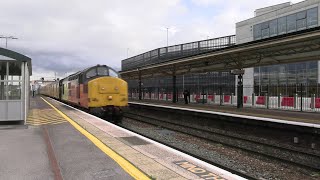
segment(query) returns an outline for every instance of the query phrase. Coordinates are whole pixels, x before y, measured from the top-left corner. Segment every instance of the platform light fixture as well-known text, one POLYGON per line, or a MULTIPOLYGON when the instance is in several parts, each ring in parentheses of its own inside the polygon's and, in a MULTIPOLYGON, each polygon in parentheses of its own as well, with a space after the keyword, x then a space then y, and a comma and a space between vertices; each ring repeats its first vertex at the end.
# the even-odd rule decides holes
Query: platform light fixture
POLYGON ((6 39, 6 50, 7 48, 7 43, 8 39, 18 39, 18 38, 11 36, 6 36, 0 35, 0 38, 2 38, 6 39))

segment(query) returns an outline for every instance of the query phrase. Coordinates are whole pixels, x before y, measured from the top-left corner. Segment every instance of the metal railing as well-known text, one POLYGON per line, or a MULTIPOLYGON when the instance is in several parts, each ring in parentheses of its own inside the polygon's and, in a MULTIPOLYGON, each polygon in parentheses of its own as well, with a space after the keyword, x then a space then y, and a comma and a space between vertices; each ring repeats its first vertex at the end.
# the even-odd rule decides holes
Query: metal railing
MULTIPOLYGON (((262 88, 258 86, 244 87, 244 107, 250 107, 272 109, 286 110, 310 112, 320 112, 320 84, 313 85, 301 84, 297 84, 293 85, 272 85, 262 88), (263 91, 258 91, 259 89, 263 89, 263 91)), ((224 106, 237 106, 236 86, 204 86, 198 89, 190 89, 190 95, 189 99, 191 103, 208 104, 224 106)), ((172 89, 161 88, 157 87, 152 87, 146 88, 146 87, 142 89, 142 100, 172 101, 172 89)), ((139 99, 139 93, 137 88, 129 88, 129 99, 139 99)), ((182 88, 177 90, 177 97, 178 103, 184 103, 183 90, 182 88)))
POLYGON ((235 45, 236 41, 236 35, 232 35, 228 36, 211 39, 200 41, 193 42, 182 44, 165 47, 160 48, 129 58, 122 61, 122 71, 130 70, 139 68, 154 64, 162 63, 168 61, 178 58, 181 58, 207 52, 214 50, 223 48, 235 45))

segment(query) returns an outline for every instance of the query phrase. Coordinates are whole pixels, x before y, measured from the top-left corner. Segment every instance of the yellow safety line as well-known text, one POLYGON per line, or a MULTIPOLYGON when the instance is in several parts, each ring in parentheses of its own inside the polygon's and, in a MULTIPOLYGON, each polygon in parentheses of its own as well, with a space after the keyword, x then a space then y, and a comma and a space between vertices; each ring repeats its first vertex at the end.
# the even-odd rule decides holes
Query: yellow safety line
POLYGON ((110 157, 117 163, 129 174, 134 178, 138 180, 150 180, 150 178, 144 173, 137 168, 128 161, 121 156, 119 155, 108 147, 97 138, 84 129, 79 125, 62 112, 55 107, 50 103, 43 98, 41 97, 42 101, 43 100, 55 110, 80 132, 90 140, 102 151, 107 155, 110 157))

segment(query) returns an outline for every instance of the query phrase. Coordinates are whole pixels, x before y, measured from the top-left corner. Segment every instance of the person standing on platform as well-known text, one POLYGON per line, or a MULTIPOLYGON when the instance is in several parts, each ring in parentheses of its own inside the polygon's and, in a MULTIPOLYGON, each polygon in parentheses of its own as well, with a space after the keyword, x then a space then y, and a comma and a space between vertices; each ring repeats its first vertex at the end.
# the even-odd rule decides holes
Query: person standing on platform
POLYGON ((184 96, 185 104, 188 104, 188 98, 190 95, 189 91, 186 89, 185 89, 183 93, 184 96))

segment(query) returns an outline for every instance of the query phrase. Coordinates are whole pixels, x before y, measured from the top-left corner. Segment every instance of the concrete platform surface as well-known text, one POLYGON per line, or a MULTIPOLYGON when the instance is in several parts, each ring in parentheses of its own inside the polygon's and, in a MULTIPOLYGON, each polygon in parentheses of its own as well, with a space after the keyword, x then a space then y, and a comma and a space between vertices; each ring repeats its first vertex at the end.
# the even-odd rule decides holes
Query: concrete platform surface
POLYGON ((173 180, 184 179, 230 179, 243 179, 243 178, 199 160, 183 153, 177 151, 153 141, 114 125, 106 121, 71 107, 49 98, 44 98, 49 102, 78 124, 84 128, 110 148, 137 167, 152 178, 157 179, 173 180))
POLYGON ((11 180, 28 180, 59 179, 59 174, 61 179, 69 180, 70 179, 82 180, 95 179, 107 179, 122 180, 133 179, 130 175, 117 164, 113 159, 109 157, 78 131, 60 115, 39 97, 31 98, 32 109, 27 121, 29 125, 24 128, 6 128, 0 129, 0 179, 11 180))
POLYGON ((0 168, 0 179, 11 180, 16 180, 21 179, 26 180, 43 179, 54 180, 54 174, 51 169, 49 159, 47 153, 47 149, 45 141, 42 135, 43 131, 39 128, 30 128, 26 129, 6 129, 0 130, 0 161, 1 159, 0 168))

